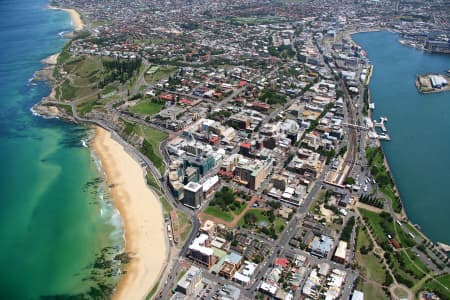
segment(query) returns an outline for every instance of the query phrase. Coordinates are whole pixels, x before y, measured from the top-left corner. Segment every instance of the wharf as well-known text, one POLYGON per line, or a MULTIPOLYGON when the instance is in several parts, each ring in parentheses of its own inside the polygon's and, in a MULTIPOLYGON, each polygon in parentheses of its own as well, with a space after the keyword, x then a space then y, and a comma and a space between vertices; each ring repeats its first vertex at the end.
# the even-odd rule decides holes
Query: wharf
POLYGON ((444 74, 425 74, 423 75, 418 75, 416 79, 416 86, 419 92, 426 94, 429 93, 441 92, 446 91, 450 91, 450 84, 449 86, 450 79, 450 75, 444 74))

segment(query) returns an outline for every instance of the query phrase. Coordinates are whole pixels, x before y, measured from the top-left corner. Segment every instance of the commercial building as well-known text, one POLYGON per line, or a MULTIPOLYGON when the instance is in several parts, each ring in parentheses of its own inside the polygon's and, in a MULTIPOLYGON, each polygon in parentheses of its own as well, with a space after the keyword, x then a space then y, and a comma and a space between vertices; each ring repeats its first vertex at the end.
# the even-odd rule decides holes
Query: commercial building
POLYGON ((272 159, 268 159, 264 161, 255 161, 247 159, 240 159, 238 164, 235 168, 234 173, 234 181, 235 181, 246 186, 250 189, 257 190, 266 177, 270 172, 272 168, 273 163, 272 159))
POLYGON ((345 264, 346 260, 347 244, 347 242, 343 241, 339 241, 338 247, 336 249, 335 253, 333 257, 334 261, 339 262, 337 263, 345 264))
POLYGON ((192 244, 189 247, 188 255, 187 256, 196 262, 208 268, 209 269, 216 263, 217 259, 214 255, 214 251, 209 245, 209 239, 208 235, 204 234, 200 234, 197 238, 193 240, 192 244))
POLYGON ((204 155, 200 156, 191 157, 187 156, 185 162, 186 167, 193 167, 197 169, 199 175, 204 176, 209 170, 213 168, 215 164, 215 160, 213 156, 207 155, 204 155))
POLYGON ((202 279, 202 270, 195 266, 191 266, 188 271, 184 274, 177 284, 176 291, 177 291, 186 295, 187 296, 193 296, 202 279))
POLYGON ((324 161, 320 160, 320 154, 307 149, 302 148, 298 150, 297 156, 295 156, 287 166, 287 170, 303 175, 307 176, 311 176, 312 178, 316 178, 322 171, 324 165, 324 161))
POLYGON ((202 187, 205 198, 209 196, 214 193, 215 189, 219 186, 219 178, 216 174, 215 176, 209 178, 203 183, 202 187))
POLYGON ((203 186, 195 182, 189 182, 188 184, 184 186, 184 195, 183 204, 189 207, 194 208, 199 208, 203 200, 203 186))
POLYGON ((316 256, 321 257, 327 257, 328 253, 329 253, 333 244, 333 242, 332 238, 324 235, 322 235, 319 237, 317 236, 313 239, 308 248, 309 248, 310 253, 316 256))

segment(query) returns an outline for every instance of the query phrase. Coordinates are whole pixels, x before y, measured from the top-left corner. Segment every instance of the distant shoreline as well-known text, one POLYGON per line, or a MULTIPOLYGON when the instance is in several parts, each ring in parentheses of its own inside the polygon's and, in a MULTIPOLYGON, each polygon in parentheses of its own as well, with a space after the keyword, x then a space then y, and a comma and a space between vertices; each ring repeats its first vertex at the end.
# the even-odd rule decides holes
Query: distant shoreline
POLYGON ((84 24, 79 13, 75 9, 63 8, 53 6, 49 5, 48 8, 48 9, 55 10, 61 10, 66 12, 70 15, 75 31, 79 31, 83 29, 85 25, 84 24))

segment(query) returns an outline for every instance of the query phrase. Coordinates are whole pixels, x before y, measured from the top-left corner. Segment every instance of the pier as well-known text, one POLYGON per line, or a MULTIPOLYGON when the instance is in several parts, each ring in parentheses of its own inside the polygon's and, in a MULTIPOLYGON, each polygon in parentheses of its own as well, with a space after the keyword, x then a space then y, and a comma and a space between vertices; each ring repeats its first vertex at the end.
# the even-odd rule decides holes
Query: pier
POLYGON ((384 123, 388 121, 387 117, 381 117, 380 120, 380 122, 376 122, 376 120, 374 123, 375 127, 380 127, 383 132, 387 132, 387 130, 384 123))

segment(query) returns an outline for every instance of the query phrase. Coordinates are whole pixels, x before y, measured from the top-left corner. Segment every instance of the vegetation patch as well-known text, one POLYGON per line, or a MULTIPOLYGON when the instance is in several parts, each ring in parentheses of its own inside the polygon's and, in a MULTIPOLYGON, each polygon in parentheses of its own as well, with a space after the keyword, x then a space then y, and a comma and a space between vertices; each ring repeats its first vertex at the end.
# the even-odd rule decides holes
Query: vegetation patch
POLYGON ((413 261, 416 266, 426 273, 430 272, 430 270, 426 264, 421 260, 417 254, 410 249, 407 249, 405 250, 409 257, 411 261, 413 261))
POLYGON ((74 99, 76 95, 77 89, 72 86, 71 85, 69 81, 70 80, 65 80, 62 84, 60 88, 61 90, 61 97, 66 100, 72 100, 74 99))
POLYGON ((144 76, 145 81, 149 84, 153 84, 158 82, 163 79, 168 78, 177 68, 178 67, 172 65, 169 65, 165 66, 153 66, 149 68, 146 72, 144 76))
POLYGON ((229 222, 233 221, 234 217, 229 212, 221 210, 219 207, 215 206, 209 206, 205 209, 204 213, 212 216, 227 222, 229 222))
POLYGON ((359 201, 362 203, 381 209, 384 207, 384 203, 383 200, 370 195, 361 195, 359 201))
POLYGON ((427 280, 422 289, 423 290, 427 291, 431 291, 438 295, 441 299, 450 299, 450 289, 449 291, 450 283, 450 274, 446 274, 439 277, 427 280))
POLYGON ((285 220, 281 218, 275 216, 273 210, 250 209, 246 213, 238 222, 238 226, 251 229, 256 229, 260 232, 274 239, 278 239, 278 234, 284 230, 284 226, 285 220))
POLYGON ((394 226, 392 217, 389 213, 383 212, 379 214, 374 212, 359 208, 359 210, 362 216, 367 223, 368 226, 372 231, 378 244, 385 249, 388 247, 388 239, 387 235, 389 234, 394 237, 394 226))
POLYGON ((228 214, 233 218, 231 212, 238 216, 246 207, 246 203, 244 202, 237 201, 235 192, 231 189, 227 187, 223 187, 222 189, 215 194, 215 198, 211 201, 208 208, 213 207, 217 208, 226 214, 228 214))
POLYGON ((355 217, 353 216, 351 217, 350 217, 342 231, 340 238, 340 239, 349 243, 350 242, 351 236, 355 222, 355 217))
POLYGON ((383 289, 382 289, 377 285, 372 283, 366 282, 362 282, 357 285, 357 289, 363 292, 364 294, 364 298, 367 299, 387 300, 389 299, 383 289))
POLYGON ((356 249, 363 254, 367 254, 368 252, 372 251, 373 247, 373 244, 370 239, 363 226, 358 226, 356 244, 356 249))
POLYGON ((400 199, 395 192, 393 179, 392 179, 391 175, 384 164, 384 154, 381 147, 376 147, 372 148, 370 147, 366 149, 366 156, 370 167, 370 171, 372 175, 376 181, 382 192, 391 199, 392 203, 392 208, 396 213, 400 213, 402 210, 402 205, 400 199))
POLYGON ((368 280, 376 281, 380 284, 384 283, 386 278, 385 274, 386 272, 383 264, 382 264, 380 259, 373 254, 369 254, 365 255, 361 255, 361 264, 360 264, 368 280))
POLYGON ((80 115, 84 115, 89 112, 91 112, 94 108, 94 107, 98 105, 98 102, 95 100, 93 99, 87 100, 77 104, 77 110, 80 115))
POLYGON ((134 106, 130 107, 129 111, 135 113, 143 115, 153 115, 160 112, 164 105, 160 103, 151 100, 147 98, 145 98, 140 101, 134 106))
POLYGON ((142 147, 141 152, 149 158, 162 175, 165 171, 165 167, 163 159, 159 149, 160 143, 165 140, 168 136, 165 132, 152 128, 145 126, 138 126, 135 130, 136 133, 144 137, 144 142, 142 147))

